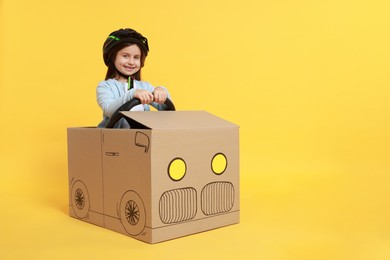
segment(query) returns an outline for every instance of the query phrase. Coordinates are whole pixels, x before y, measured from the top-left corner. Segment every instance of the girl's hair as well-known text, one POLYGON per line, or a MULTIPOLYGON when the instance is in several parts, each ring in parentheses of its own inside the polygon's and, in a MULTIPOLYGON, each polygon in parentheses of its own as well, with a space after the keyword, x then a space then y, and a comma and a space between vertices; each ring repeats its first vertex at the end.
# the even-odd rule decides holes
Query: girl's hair
POLYGON ((135 43, 124 42, 119 44, 112 48, 112 49, 108 55, 108 62, 107 67, 108 67, 106 75, 105 80, 116 77, 118 71, 115 66, 115 60, 118 52, 122 49, 132 45, 135 44, 140 48, 141 52, 141 68, 138 72, 131 76, 133 77, 137 80, 141 80, 141 70, 143 66, 144 68, 145 60, 147 55, 144 50, 145 49, 141 48, 137 43, 135 43))

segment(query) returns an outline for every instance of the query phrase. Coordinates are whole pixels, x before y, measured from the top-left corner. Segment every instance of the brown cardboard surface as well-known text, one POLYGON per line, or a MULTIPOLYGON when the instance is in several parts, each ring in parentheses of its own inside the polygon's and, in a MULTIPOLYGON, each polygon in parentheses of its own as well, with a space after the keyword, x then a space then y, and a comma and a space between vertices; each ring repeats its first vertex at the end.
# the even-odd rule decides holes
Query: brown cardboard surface
POLYGON ((120 129, 68 128, 69 179, 70 215, 78 219, 116 231, 149 243, 154 243, 221 227, 239 222, 239 147, 238 126, 203 111, 185 111, 181 112, 125 112, 124 115, 144 126, 147 129, 120 129))
POLYGON ((73 217, 81 219, 85 219, 89 222, 98 225, 103 225, 104 220, 102 214, 95 214, 95 212, 103 212, 103 206, 100 202, 103 198, 103 194, 101 193, 103 172, 101 166, 101 130, 96 128, 73 128, 68 130, 68 160, 69 182, 69 192, 73 195, 69 197, 70 202, 69 214, 73 217), (93 200, 90 199, 92 195, 93 200))
POLYGON ((209 113, 205 111, 164 111, 156 112, 144 113, 140 111, 125 111, 121 113, 132 120, 136 121, 144 125, 149 128, 156 130, 170 130, 187 129, 212 128, 237 127, 237 126, 223 119, 209 113))

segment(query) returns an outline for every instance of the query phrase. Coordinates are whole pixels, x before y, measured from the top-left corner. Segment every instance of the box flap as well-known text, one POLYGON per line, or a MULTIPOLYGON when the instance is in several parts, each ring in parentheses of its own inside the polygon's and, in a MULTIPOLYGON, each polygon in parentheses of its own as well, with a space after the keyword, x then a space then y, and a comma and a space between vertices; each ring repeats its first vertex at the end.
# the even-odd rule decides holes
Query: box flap
POLYGON ((151 129, 158 130, 186 129, 200 129, 215 128, 234 127, 238 127, 238 126, 223 119, 213 115, 205 111, 152 111, 148 112, 130 111, 122 111, 121 113, 125 116, 130 123, 135 121, 137 128, 144 126, 151 129))

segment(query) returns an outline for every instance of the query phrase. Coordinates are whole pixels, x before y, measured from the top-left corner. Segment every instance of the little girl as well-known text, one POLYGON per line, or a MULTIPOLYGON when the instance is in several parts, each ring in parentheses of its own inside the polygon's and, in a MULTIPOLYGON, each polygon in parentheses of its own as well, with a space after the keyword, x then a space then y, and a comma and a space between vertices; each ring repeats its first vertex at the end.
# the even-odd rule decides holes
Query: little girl
MULTIPOLYGON (((103 59, 108 68, 105 80, 99 83, 97 87, 97 101, 103 112, 103 120, 99 123, 98 127, 105 127, 113 114, 121 105, 134 98, 138 98, 142 102, 141 110, 150 111, 149 104, 159 110, 163 108, 163 104, 170 95, 166 88, 162 87, 153 87, 149 82, 141 81, 141 69, 144 65, 146 56, 148 55, 149 48, 147 39, 133 29, 120 29, 111 33, 106 40, 103 46, 103 59)), ((117 128, 129 128, 128 124, 123 118, 114 126, 117 128)))

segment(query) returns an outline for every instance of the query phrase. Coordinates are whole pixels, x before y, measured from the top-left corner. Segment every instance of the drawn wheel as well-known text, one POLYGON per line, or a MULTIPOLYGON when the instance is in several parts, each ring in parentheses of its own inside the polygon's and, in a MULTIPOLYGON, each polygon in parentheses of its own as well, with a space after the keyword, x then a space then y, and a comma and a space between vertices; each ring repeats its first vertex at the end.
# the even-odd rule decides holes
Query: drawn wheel
POLYGON ((139 235, 144 230, 146 222, 146 215, 144 205, 140 197, 136 192, 132 191, 127 191, 122 197, 120 205, 120 216, 122 224, 127 233, 134 236, 139 235))
POLYGON ((89 196, 88 192, 84 183, 78 180, 73 184, 71 192, 71 196, 72 206, 76 216, 80 218, 85 218, 88 214, 90 207, 90 203, 89 196))

